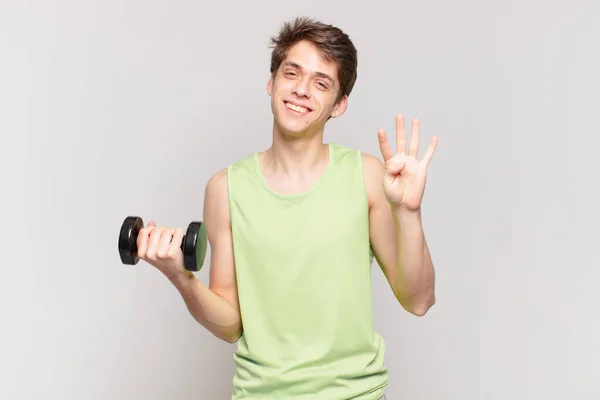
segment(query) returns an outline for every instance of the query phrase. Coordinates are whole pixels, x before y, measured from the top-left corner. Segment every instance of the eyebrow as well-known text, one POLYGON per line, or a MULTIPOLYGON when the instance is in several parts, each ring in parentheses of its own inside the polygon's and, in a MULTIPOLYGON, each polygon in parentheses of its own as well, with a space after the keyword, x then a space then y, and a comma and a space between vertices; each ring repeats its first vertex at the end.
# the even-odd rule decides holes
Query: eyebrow
MULTIPOLYGON (((334 84, 334 79, 329 75, 325 73, 318 71, 314 73, 314 74, 331 82, 331 84, 334 84)), ((292 61, 286 61, 282 64, 285 66, 289 66, 299 70, 303 70, 303 68, 298 64, 292 61)))

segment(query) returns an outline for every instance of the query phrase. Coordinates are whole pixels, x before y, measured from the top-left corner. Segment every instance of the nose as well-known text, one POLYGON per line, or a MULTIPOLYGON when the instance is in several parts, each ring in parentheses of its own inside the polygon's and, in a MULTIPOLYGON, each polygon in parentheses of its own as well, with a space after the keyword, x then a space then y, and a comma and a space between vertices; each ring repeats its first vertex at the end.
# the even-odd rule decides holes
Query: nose
POLYGON ((299 97, 309 98, 310 97, 310 93, 308 87, 308 83, 307 79, 298 79, 295 86, 294 85, 293 92, 294 94, 299 97))

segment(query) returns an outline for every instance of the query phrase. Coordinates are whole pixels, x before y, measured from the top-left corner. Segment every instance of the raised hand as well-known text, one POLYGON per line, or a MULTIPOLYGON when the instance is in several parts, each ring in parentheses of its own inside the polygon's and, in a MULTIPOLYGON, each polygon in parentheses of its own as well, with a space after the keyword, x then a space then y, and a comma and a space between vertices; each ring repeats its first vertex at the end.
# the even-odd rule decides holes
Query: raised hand
POLYGON ((396 117, 396 153, 394 154, 388 142, 385 130, 381 129, 378 132, 378 138, 385 166, 385 171, 383 181, 384 192, 389 203, 395 209, 405 209, 411 211, 416 211, 420 209, 426 183, 427 169, 432 158, 438 142, 437 137, 433 137, 421 161, 417 159, 418 153, 420 130, 419 120, 413 120, 410 141, 407 150, 407 143, 403 116, 399 113, 396 117))

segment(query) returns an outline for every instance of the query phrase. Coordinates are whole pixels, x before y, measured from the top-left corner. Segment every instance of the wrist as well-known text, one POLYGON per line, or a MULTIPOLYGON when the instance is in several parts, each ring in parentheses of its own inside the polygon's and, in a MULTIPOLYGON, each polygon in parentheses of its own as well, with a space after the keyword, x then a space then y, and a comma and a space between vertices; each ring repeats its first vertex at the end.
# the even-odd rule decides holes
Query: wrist
POLYGON ((421 208, 420 206, 416 209, 409 209, 405 207, 400 205, 401 206, 392 206, 392 210, 393 214, 396 218, 400 218, 400 219, 420 217, 421 212, 421 208))
POLYGON ((185 269, 179 270, 172 274, 166 276, 172 284, 180 291, 185 290, 188 285, 196 279, 195 275, 190 271, 185 269))

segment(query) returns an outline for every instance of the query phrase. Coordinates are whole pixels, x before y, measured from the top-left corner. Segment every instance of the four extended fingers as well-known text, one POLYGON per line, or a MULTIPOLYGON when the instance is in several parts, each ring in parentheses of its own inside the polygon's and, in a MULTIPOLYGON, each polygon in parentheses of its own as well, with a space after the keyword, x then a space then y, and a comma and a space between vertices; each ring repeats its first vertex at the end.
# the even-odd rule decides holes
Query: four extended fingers
MULTIPOLYGON (((405 155, 407 146, 406 133, 404 121, 404 116, 400 114, 395 115, 396 129, 396 153, 400 155, 405 155)), ((411 135, 408 147, 408 155, 418 159, 418 152, 420 136, 420 121, 417 119, 412 119, 411 135)), ((384 162, 395 156, 390 146, 384 129, 378 129, 378 139, 384 162)), ((438 138, 434 137, 431 141, 427 150, 420 164, 428 167, 437 146, 438 138)))

